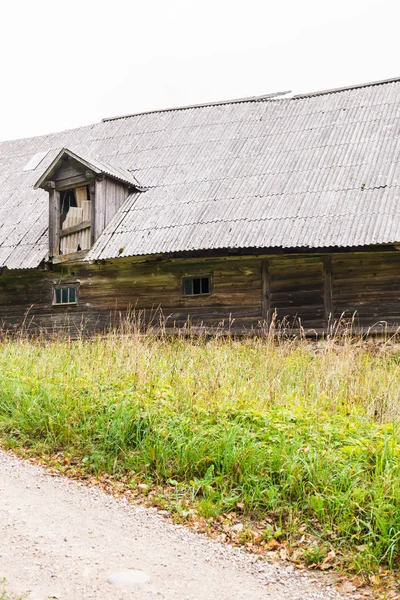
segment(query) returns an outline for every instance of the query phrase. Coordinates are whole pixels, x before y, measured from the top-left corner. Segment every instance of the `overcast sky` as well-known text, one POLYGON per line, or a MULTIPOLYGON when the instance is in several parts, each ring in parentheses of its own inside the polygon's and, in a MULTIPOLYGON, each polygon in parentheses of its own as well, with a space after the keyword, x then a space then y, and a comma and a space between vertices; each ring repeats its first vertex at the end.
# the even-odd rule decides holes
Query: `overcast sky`
POLYGON ((0 140, 41 134, 96 122, 104 117, 203 102, 258 95, 285 90, 299 93, 400 76, 400 3, 389 0, 195 0, 67 0, 60 2, 41 0, 3 2, 0 24, 1 82, 0 140))

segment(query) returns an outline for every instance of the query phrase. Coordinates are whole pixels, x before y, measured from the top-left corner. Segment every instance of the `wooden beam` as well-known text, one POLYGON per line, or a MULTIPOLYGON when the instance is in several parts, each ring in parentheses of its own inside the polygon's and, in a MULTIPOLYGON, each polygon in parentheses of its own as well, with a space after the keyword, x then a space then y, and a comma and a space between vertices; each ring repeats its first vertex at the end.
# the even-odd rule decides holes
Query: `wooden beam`
POLYGON ((95 182, 95 205, 92 209, 94 208, 95 218, 95 229, 94 233, 95 241, 100 236, 104 229, 106 225, 105 217, 106 199, 106 184, 107 182, 105 178, 97 178, 95 182))
POLYGON ((326 327, 333 321, 334 315, 333 294, 332 291, 332 259, 330 255, 328 255, 323 257, 323 269, 324 291, 324 303, 325 315, 326 327))
POLYGON ((51 258, 59 254, 59 247, 60 213, 60 192, 54 188, 50 186, 49 193, 49 254, 50 258, 51 258))
POLYGON ((83 221, 83 222, 60 230, 60 238, 64 237, 71 234, 76 233, 83 230, 91 227, 91 221, 87 220, 88 221, 83 221))
POLYGON ((89 185, 89 195, 91 203, 91 235, 90 246, 92 247, 97 238, 96 237, 96 233, 95 229, 96 223, 95 221, 96 209, 95 182, 93 180, 89 185))
POLYGON ((261 278, 262 282, 261 301, 261 315, 263 320, 269 326, 271 319, 271 300, 270 283, 269 262, 266 258, 261 261, 261 278))
POLYGON ((53 263, 54 265, 59 264, 72 262, 70 263, 76 263, 84 259, 87 254, 89 250, 82 250, 84 251, 79 251, 72 253, 63 255, 59 255, 54 258, 53 263))
POLYGON ((90 180, 83 173, 82 175, 78 175, 70 177, 67 177, 57 180, 56 185, 57 189, 61 191, 61 190, 65 190, 90 184, 90 180))

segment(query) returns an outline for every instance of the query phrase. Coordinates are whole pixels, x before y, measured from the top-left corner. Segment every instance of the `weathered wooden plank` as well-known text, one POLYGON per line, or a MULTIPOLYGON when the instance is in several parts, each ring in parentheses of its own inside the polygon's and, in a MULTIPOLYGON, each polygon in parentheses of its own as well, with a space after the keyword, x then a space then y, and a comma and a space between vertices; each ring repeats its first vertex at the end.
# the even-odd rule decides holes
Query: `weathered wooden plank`
POLYGON ((269 267, 269 263, 268 259, 263 259, 261 262, 261 278, 262 282, 261 299, 261 312, 262 320, 269 326, 271 318, 271 287, 269 267))
POLYGON ((322 257, 318 256, 295 256, 270 257, 269 262, 271 305, 271 310, 276 316, 278 324, 288 318, 290 322, 306 328, 318 328, 323 329, 325 325, 324 296, 323 268, 322 257))
POLYGON ((105 195, 106 201, 104 207, 104 220, 106 226, 115 215, 119 209, 125 201, 129 194, 127 186, 119 182, 109 179, 105 179, 105 195))
POLYGON ((83 175, 78 175, 71 177, 66 177, 57 180, 56 184, 58 190, 62 191, 63 190, 84 186, 88 183, 88 179, 86 175, 82 174, 83 175))
POLYGON ((93 180, 89 185, 89 194, 91 205, 91 223, 90 242, 90 246, 94 246, 93 245, 97 238, 95 229, 96 225, 95 217, 96 211, 96 204, 95 187, 95 183, 93 180))
POLYGON ((332 320, 333 322, 334 316, 333 294, 332 292, 332 261, 330 256, 323 256, 323 267, 324 289, 324 299, 325 319, 327 327, 332 320))
POLYGON ((368 327, 381 320, 386 320, 392 324, 400 321, 399 315, 400 299, 400 255, 395 252, 382 252, 373 254, 367 253, 360 255, 351 254, 344 256, 332 256, 333 272, 332 285, 336 316, 343 316, 351 319, 355 312, 358 325, 368 327))
POLYGON ((75 261, 83 259, 87 254, 88 250, 82 250, 84 251, 79 251, 72 253, 68 255, 59 255, 54 257, 53 259, 53 263, 54 265, 61 264, 75 260, 75 261))
POLYGON ((107 183, 105 178, 98 178, 95 182, 95 239, 97 239, 103 231, 106 225, 106 183, 107 183))
POLYGON ((83 230, 91 227, 91 221, 87 220, 89 221, 84 221, 75 225, 73 225, 69 227, 64 228, 59 232, 60 237, 64 237, 74 233, 77 233, 83 230))
POLYGON ((49 192, 49 254, 50 258, 51 258, 59 254, 59 242, 60 220, 60 192, 53 187, 50 187, 49 192))

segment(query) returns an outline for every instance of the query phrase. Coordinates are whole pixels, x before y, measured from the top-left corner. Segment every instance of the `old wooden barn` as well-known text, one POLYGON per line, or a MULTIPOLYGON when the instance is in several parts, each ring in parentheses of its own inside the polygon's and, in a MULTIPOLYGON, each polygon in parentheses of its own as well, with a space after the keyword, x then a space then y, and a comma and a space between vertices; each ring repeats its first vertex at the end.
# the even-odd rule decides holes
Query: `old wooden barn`
POLYGON ((107 119, 95 125, 45 136, 0 143, 0 319, 3 330, 16 330, 23 324, 31 330, 103 330, 127 313, 138 312, 154 321, 161 310, 168 326, 198 325, 228 327, 235 331, 259 330, 275 318, 310 332, 321 332, 340 317, 355 318, 356 327, 395 330, 400 324, 400 79, 298 96, 280 95, 166 110, 107 119))

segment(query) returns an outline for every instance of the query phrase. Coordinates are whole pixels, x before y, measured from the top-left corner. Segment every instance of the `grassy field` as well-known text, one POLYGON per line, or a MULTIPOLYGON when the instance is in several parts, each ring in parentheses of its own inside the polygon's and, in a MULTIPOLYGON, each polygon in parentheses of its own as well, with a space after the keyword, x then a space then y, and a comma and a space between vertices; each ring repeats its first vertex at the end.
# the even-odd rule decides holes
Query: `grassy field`
POLYGON ((242 340, 160 339, 150 336, 110 336, 89 341, 58 340, 48 343, 23 339, 0 341, 0 436, 6 447, 28 448, 30 453, 49 457, 60 454, 82 474, 109 474, 132 490, 156 490, 155 502, 164 494, 164 505, 183 520, 202 517, 208 524, 221 522, 226 517, 246 523, 236 533, 242 542, 251 541, 270 549, 279 544, 291 556, 308 564, 327 564, 333 555, 350 569, 372 571, 382 566, 395 570, 400 564, 400 354, 392 344, 376 345, 347 340, 312 346, 303 341, 242 340))

